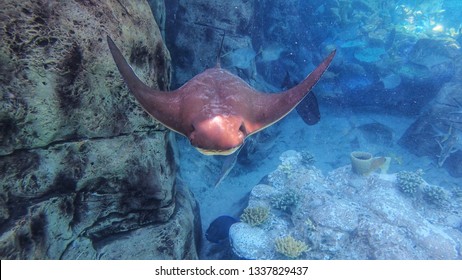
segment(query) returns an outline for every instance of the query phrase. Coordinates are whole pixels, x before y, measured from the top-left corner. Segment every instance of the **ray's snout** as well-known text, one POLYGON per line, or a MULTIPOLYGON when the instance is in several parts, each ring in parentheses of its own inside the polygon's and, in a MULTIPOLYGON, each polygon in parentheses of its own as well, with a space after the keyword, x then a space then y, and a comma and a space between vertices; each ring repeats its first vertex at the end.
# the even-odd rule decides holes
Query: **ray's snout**
POLYGON ((233 116, 215 116, 215 117, 199 121, 193 124, 194 130, 190 133, 189 138, 191 144, 197 148, 201 152, 205 154, 221 154, 225 155, 233 153, 238 148, 242 145, 244 140, 247 135, 242 121, 239 117, 233 116))

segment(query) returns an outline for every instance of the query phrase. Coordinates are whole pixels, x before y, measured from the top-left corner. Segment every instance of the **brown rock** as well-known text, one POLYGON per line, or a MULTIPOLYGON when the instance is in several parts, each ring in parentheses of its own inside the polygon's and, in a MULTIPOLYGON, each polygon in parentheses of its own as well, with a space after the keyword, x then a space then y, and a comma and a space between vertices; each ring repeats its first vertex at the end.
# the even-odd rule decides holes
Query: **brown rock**
POLYGON ((106 39, 108 34, 114 39, 141 79, 155 88, 167 89, 170 81, 170 57, 148 5, 144 2, 98 1, 49 1, 39 0, 19 2, 8 0, 2 2, 0 12, 0 90, 3 94, 0 103, 0 259, 84 259, 103 258, 158 259, 197 258, 196 248, 201 229, 198 208, 194 199, 184 187, 177 190, 174 149, 166 130, 145 113, 128 92, 108 50, 106 39), (146 248, 165 247, 170 250, 135 250, 136 246, 129 252, 117 244, 131 244, 137 240, 141 242, 143 235, 146 248), (169 230, 182 225, 177 231, 169 230))

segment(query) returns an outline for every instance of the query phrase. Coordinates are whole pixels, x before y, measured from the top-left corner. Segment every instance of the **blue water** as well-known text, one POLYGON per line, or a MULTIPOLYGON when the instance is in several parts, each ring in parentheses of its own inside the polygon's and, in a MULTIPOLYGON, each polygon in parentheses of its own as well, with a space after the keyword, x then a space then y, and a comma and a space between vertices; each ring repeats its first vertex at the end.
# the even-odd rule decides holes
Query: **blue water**
MULTIPOLYGON (((457 199, 460 208, 460 200, 455 193, 462 187, 462 92, 456 89, 462 82, 461 21, 462 2, 457 1, 255 1, 253 16, 241 20, 250 22, 244 32, 217 21, 207 28, 219 38, 225 28, 225 50, 254 49, 253 64, 245 56, 246 68, 236 61, 223 59, 222 67, 235 73, 261 91, 276 92, 284 88, 284 77, 288 72, 294 84, 303 79, 333 48, 337 49, 337 54, 331 66, 314 90, 319 100, 321 111, 321 123, 311 127, 305 125, 296 113, 292 113, 268 130, 262 140, 256 140, 258 146, 240 159, 218 189, 211 189, 223 160, 219 157, 204 157, 195 152, 186 139, 179 137, 181 159, 180 174, 185 181, 194 181, 193 191, 201 204, 204 230, 217 216, 226 215, 238 217, 246 206, 249 191, 280 164, 279 155, 286 150, 309 151, 316 159, 314 166, 325 173, 350 164, 348 154, 354 150, 367 150, 375 155, 393 157, 388 173, 395 174, 401 171, 423 169, 427 183, 440 186, 451 194, 451 199, 457 199), (252 43, 241 48, 234 37, 248 38, 252 43), (391 134, 391 141, 383 141, 383 134, 391 134), (198 171, 197 166, 204 166, 204 171, 198 171)), ((211 64, 206 61, 202 64, 192 60, 189 66, 175 65, 175 50, 182 50, 186 45, 176 45, 181 34, 167 38, 167 45, 172 46, 172 59, 175 71, 174 87, 182 84, 188 75, 195 74, 211 64)), ((218 249, 205 241, 202 258, 219 258, 220 254, 211 254, 218 249)), ((217 44, 206 52, 197 51, 196 56, 209 56, 217 44)), ((172 15, 177 15, 178 7, 173 4, 169 7, 172 15)), ((177 24, 173 21, 167 24, 167 32, 177 24)), ((205 32, 202 26, 189 26, 200 32, 205 32)), ((198 38, 192 37, 190 43, 197 43, 198 38)), ((223 13, 215 13, 219 19, 223 13)))

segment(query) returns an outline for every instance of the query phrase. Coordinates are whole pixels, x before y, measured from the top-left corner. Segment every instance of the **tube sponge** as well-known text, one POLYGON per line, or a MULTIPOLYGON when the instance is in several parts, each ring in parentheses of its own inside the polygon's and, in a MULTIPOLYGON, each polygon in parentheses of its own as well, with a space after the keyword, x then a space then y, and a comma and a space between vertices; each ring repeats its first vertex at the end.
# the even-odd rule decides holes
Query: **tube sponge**
POLYGON ((350 158, 353 172, 359 175, 365 175, 369 173, 372 160, 372 154, 365 152, 357 151, 350 153, 350 158))
POLYGON ((391 158, 383 157, 374 157, 368 152, 355 151, 350 154, 350 158, 352 167, 352 171, 356 174, 365 176, 371 173, 380 168, 382 173, 384 173, 388 170, 391 158))

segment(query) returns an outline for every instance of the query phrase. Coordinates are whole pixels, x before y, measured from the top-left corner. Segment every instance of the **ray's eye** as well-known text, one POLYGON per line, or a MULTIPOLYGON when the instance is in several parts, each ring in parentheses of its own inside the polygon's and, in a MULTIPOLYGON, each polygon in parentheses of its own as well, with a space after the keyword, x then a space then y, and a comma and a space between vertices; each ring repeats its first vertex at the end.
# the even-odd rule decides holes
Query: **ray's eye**
POLYGON ((239 128, 239 129, 244 135, 248 134, 246 132, 246 129, 244 124, 243 122, 239 128))

